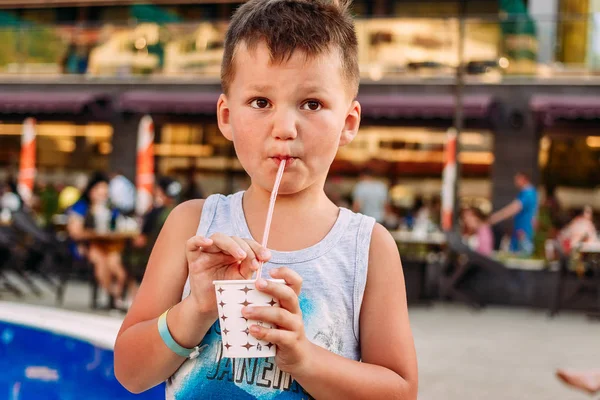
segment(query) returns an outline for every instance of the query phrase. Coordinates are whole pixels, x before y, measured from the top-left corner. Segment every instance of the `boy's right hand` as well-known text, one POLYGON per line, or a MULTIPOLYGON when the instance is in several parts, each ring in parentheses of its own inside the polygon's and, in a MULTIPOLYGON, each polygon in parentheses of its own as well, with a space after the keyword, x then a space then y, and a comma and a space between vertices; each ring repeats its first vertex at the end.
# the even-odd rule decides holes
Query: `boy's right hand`
POLYGON ((191 296, 199 308, 200 312, 209 314, 217 318, 217 308, 213 280, 229 280, 250 279, 252 275, 259 267, 259 262, 267 262, 271 256, 270 251, 251 239, 242 239, 238 237, 228 236, 221 233, 217 233, 208 238, 196 236, 189 239, 186 244, 186 251, 190 280, 191 296))

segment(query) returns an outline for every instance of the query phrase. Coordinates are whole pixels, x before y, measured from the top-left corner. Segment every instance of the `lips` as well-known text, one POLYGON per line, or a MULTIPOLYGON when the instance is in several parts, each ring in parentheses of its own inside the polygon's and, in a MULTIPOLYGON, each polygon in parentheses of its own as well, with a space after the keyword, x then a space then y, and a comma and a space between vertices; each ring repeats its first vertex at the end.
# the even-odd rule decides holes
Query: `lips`
POLYGON ((298 158, 287 155, 279 154, 281 155, 276 155, 269 157, 271 159, 279 166, 281 162, 286 162, 286 167, 288 167, 294 163, 294 161, 298 158))

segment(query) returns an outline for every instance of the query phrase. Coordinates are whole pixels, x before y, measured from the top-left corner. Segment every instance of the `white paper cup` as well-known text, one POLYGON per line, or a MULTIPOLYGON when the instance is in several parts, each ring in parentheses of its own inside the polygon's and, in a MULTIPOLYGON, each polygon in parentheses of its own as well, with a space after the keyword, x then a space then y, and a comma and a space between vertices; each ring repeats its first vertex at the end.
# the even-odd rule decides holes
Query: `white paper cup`
MULTIPOLYGON (((248 320, 242 316, 242 308, 246 306, 265 306, 280 307, 279 302, 271 296, 257 290, 254 280, 223 280, 214 281, 221 332, 223 348, 223 356, 230 358, 249 358, 272 357, 276 356, 276 346, 271 343, 257 339, 250 334, 249 329, 253 324, 273 329, 273 324, 252 320, 248 320)), ((269 279, 268 281, 285 284, 284 280, 269 279)))

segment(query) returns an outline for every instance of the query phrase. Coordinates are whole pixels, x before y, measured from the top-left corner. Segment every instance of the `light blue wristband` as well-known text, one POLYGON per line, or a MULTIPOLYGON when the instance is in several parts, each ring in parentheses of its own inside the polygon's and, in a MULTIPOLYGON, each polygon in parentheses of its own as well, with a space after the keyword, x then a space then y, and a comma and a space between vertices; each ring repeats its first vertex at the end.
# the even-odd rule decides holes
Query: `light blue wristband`
POLYGON ((170 308, 160 316, 158 320, 158 327, 159 333, 162 339, 168 348, 176 354, 182 357, 188 358, 189 357, 196 353, 197 354, 199 349, 196 347, 189 349, 183 347, 176 342, 172 336, 168 328, 167 321, 167 315, 171 308, 170 308))

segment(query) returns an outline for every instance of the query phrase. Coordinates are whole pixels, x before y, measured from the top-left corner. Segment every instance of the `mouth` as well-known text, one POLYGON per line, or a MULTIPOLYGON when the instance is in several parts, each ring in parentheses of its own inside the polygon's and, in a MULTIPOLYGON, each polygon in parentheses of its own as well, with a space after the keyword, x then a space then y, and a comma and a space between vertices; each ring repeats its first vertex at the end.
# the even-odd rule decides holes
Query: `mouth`
POLYGON ((269 157, 269 158, 274 161, 277 166, 278 166, 282 163, 280 162, 285 162, 287 167, 291 166, 295 161, 298 158, 286 155, 276 155, 269 157))

